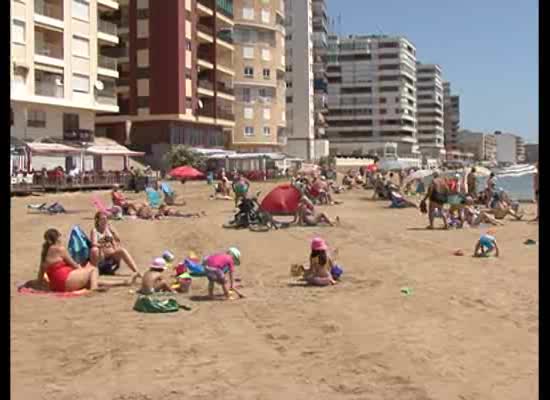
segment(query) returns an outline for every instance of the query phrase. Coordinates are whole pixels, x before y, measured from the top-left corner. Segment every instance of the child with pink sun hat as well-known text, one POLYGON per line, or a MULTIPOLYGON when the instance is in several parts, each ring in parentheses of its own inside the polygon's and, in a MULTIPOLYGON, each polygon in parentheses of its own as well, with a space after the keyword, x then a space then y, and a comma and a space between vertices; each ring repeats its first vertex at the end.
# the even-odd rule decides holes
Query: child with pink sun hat
POLYGON ((332 275, 331 271, 335 265, 328 254, 328 246, 325 240, 320 237, 315 237, 311 242, 310 269, 306 272, 304 276, 307 282, 316 286, 327 286, 337 284, 332 275))

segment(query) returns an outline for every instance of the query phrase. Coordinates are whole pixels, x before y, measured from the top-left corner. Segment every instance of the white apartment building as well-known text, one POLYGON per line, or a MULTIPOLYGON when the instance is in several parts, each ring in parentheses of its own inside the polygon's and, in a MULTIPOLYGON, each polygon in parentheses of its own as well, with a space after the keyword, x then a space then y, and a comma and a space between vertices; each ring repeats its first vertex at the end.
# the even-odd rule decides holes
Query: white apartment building
POLYGON ((448 81, 443 83, 444 95, 444 124, 445 146, 447 152, 452 151, 454 152, 459 151, 458 134, 460 127, 460 97, 457 95, 453 95, 451 91, 451 85, 448 81))
POLYGON ((417 138, 420 150, 423 155, 430 158, 434 158, 442 160, 445 158, 444 133, 444 108, 443 89, 442 72, 440 66, 435 64, 427 64, 417 63, 417 138))
POLYGON ((315 160, 314 82, 313 63, 313 15, 312 0, 286 0, 285 4, 286 52, 286 65, 285 69, 286 89, 286 133, 287 139, 286 152, 294 156, 309 160, 315 160))
POLYGON ((330 34, 327 62, 328 92, 327 135, 330 142, 330 151, 334 154, 348 154, 358 152, 382 155, 386 144, 396 145, 398 155, 420 157, 417 141, 416 66, 416 48, 410 41, 403 37, 375 36, 351 36, 343 38, 330 34))
POLYGON ((519 146, 523 144, 523 139, 516 135, 509 133, 503 133, 499 131, 495 131, 496 143, 496 158, 498 163, 508 163, 515 164, 519 162, 523 162, 525 159, 519 159, 518 155, 522 153, 524 154, 524 148, 523 151, 519 149, 519 146))
POLYGON ((117 26, 109 21, 118 9, 118 2, 111 0, 11 0, 10 7, 11 43, 10 71, 11 81, 11 135, 21 139, 31 140, 47 136, 59 138, 76 139, 89 136, 94 130, 95 112, 118 112, 116 89, 116 80, 119 76, 116 60, 101 55, 103 48, 118 45, 117 26))

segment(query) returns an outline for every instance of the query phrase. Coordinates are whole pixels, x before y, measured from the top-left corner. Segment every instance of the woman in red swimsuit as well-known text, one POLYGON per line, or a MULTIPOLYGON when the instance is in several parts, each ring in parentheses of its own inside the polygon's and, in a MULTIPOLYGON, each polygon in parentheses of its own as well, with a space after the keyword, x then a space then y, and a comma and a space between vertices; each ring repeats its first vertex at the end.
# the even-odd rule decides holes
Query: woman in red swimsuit
POLYGON ((98 290, 98 270, 91 266, 82 267, 71 258, 67 250, 61 243, 61 233, 55 229, 50 229, 45 232, 44 237, 45 241, 42 250, 40 267, 38 275, 38 281, 41 285, 45 283, 45 274, 48 277, 50 290, 58 292, 71 292, 86 288, 93 290, 98 290))

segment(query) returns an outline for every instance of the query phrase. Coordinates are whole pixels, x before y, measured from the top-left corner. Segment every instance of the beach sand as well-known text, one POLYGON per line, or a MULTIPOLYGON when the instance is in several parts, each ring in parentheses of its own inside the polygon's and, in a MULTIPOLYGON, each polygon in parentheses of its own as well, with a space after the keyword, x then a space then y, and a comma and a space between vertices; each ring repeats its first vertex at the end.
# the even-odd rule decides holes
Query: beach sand
MULTIPOLYGON (((502 251, 501 259, 475 259, 470 256, 482 229, 426 231, 427 219, 415 209, 389 210, 387 202, 370 202, 371 191, 358 190, 338 196, 346 204, 321 208, 333 217, 340 215, 342 226, 332 228, 292 228, 264 233, 227 230, 220 226, 233 216, 233 202, 206 200, 212 189, 202 182, 172 185, 189 203, 180 209, 207 212, 208 216, 197 220, 176 219, 154 222, 129 219, 113 223, 141 268, 168 248, 181 260, 191 250, 203 255, 235 245, 242 251, 242 264, 237 270, 246 299, 224 302, 194 301, 184 294, 177 298, 194 309, 171 314, 141 314, 131 310, 136 296, 127 288, 112 288, 109 293, 73 298, 17 294, 15 284, 36 277, 43 232, 52 226, 62 230, 66 242, 70 228, 77 223, 88 232, 94 222, 90 193, 11 198, 11 391, 13 399, 100 400, 193 399, 257 400, 284 399, 509 400, 538 398, 538 247, 522 244, 528 237, 538 241, 538 225, 512 221, 495 231, 502 251), (310 239, 318 234, 325 238, 331 248, 340 250, 336 261, 344 267, 342 282, 331 288, 304 287, 289 277, 290 264, 308 261, 310 239), (60 200, 67 209, 81 211, 70 215, 50 216, 27 213, 26 204, 60 200), (451 253, 462 248, 467 255, 458 258, 451 253), (400 292, 404 286, 413 290, 408 297, 400 292)), ((193 296, 207 294, 205 279, 194 279, 193 296)), ((253 184, 266 194, 274 184, 253 184)), ((108 192, 99 193, 108 204, 108 192)), ((131 193, 129 198, 145 197, 131 193)))

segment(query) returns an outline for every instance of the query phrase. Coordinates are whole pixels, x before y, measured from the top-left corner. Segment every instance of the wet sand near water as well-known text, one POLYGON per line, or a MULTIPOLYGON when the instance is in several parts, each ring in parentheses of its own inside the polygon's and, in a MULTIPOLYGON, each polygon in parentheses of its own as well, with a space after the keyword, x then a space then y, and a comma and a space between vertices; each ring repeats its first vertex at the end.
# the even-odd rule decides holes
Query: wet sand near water
MULTIPOLYGON (((343 220, 339 227, 317 228, 296 227, 264 233, 227 230, 220 226, 233 216, 233 201, 207 200, 212 191, 204 182, 172 183, 188 204, 180 210, 205 211, 209 216, 198 219, 168 219, 156 222, 127 219, 113 224, 141 269, 168 248, 181 260, 191 250, 203 255, 235 245, 242 251, 243 263, 237 270, 246 299, 224 302, 194 301, 181 294, 177 298, 194 309, 171 314, 141 314, 132 310, 136 296, 127 288, 115 288, 104 294, 65 299, 17 294, 15 284, 36 277, 43 232, 52 226, 62 230, 65 242, 71 227, 77 223, 88 232, 93 225, 92 193, 61 194, 11 199, 11 392, 14 399, 100 400, 255 399, 382 400, 513 400, 538 398, 538 247, 522 244, 528 238, 538 241, 538 225, 507 220, 505 227, 494 228, 503 254, 499 259, 472 259, 471 254, 482 229, 426 231, 427 218, 414 209, 390 210, 387 202, 372 202, 370 191, 358 190, 336 196, 346 204, 319 208, 343 220), (289 277, 290 264, 307 262, 311 237, 321 234, 332 248, 340 250, 336 261, 344 267, 342 282, 331 288, 304 287, 289 277), (69 210, 81 210, 74 214, 54 216, 27 213, 26 204, 59 201, 69 210), (466 255, 458 258, 451 253, 462 248, 466 255), (400 292, 409 287, 410 295, 400 292)), ((193 296, 207 295, 206 279, 194 279, 193 296)), ((252 189, 268 193, 273 184, 253 184, 252 189)), ((108 205, 109 192, 97 192, 108 205)), ((126 196, 145 200, 145 194, 126 196)), ((130 274, 124 265, 119 272, 130 274)))

